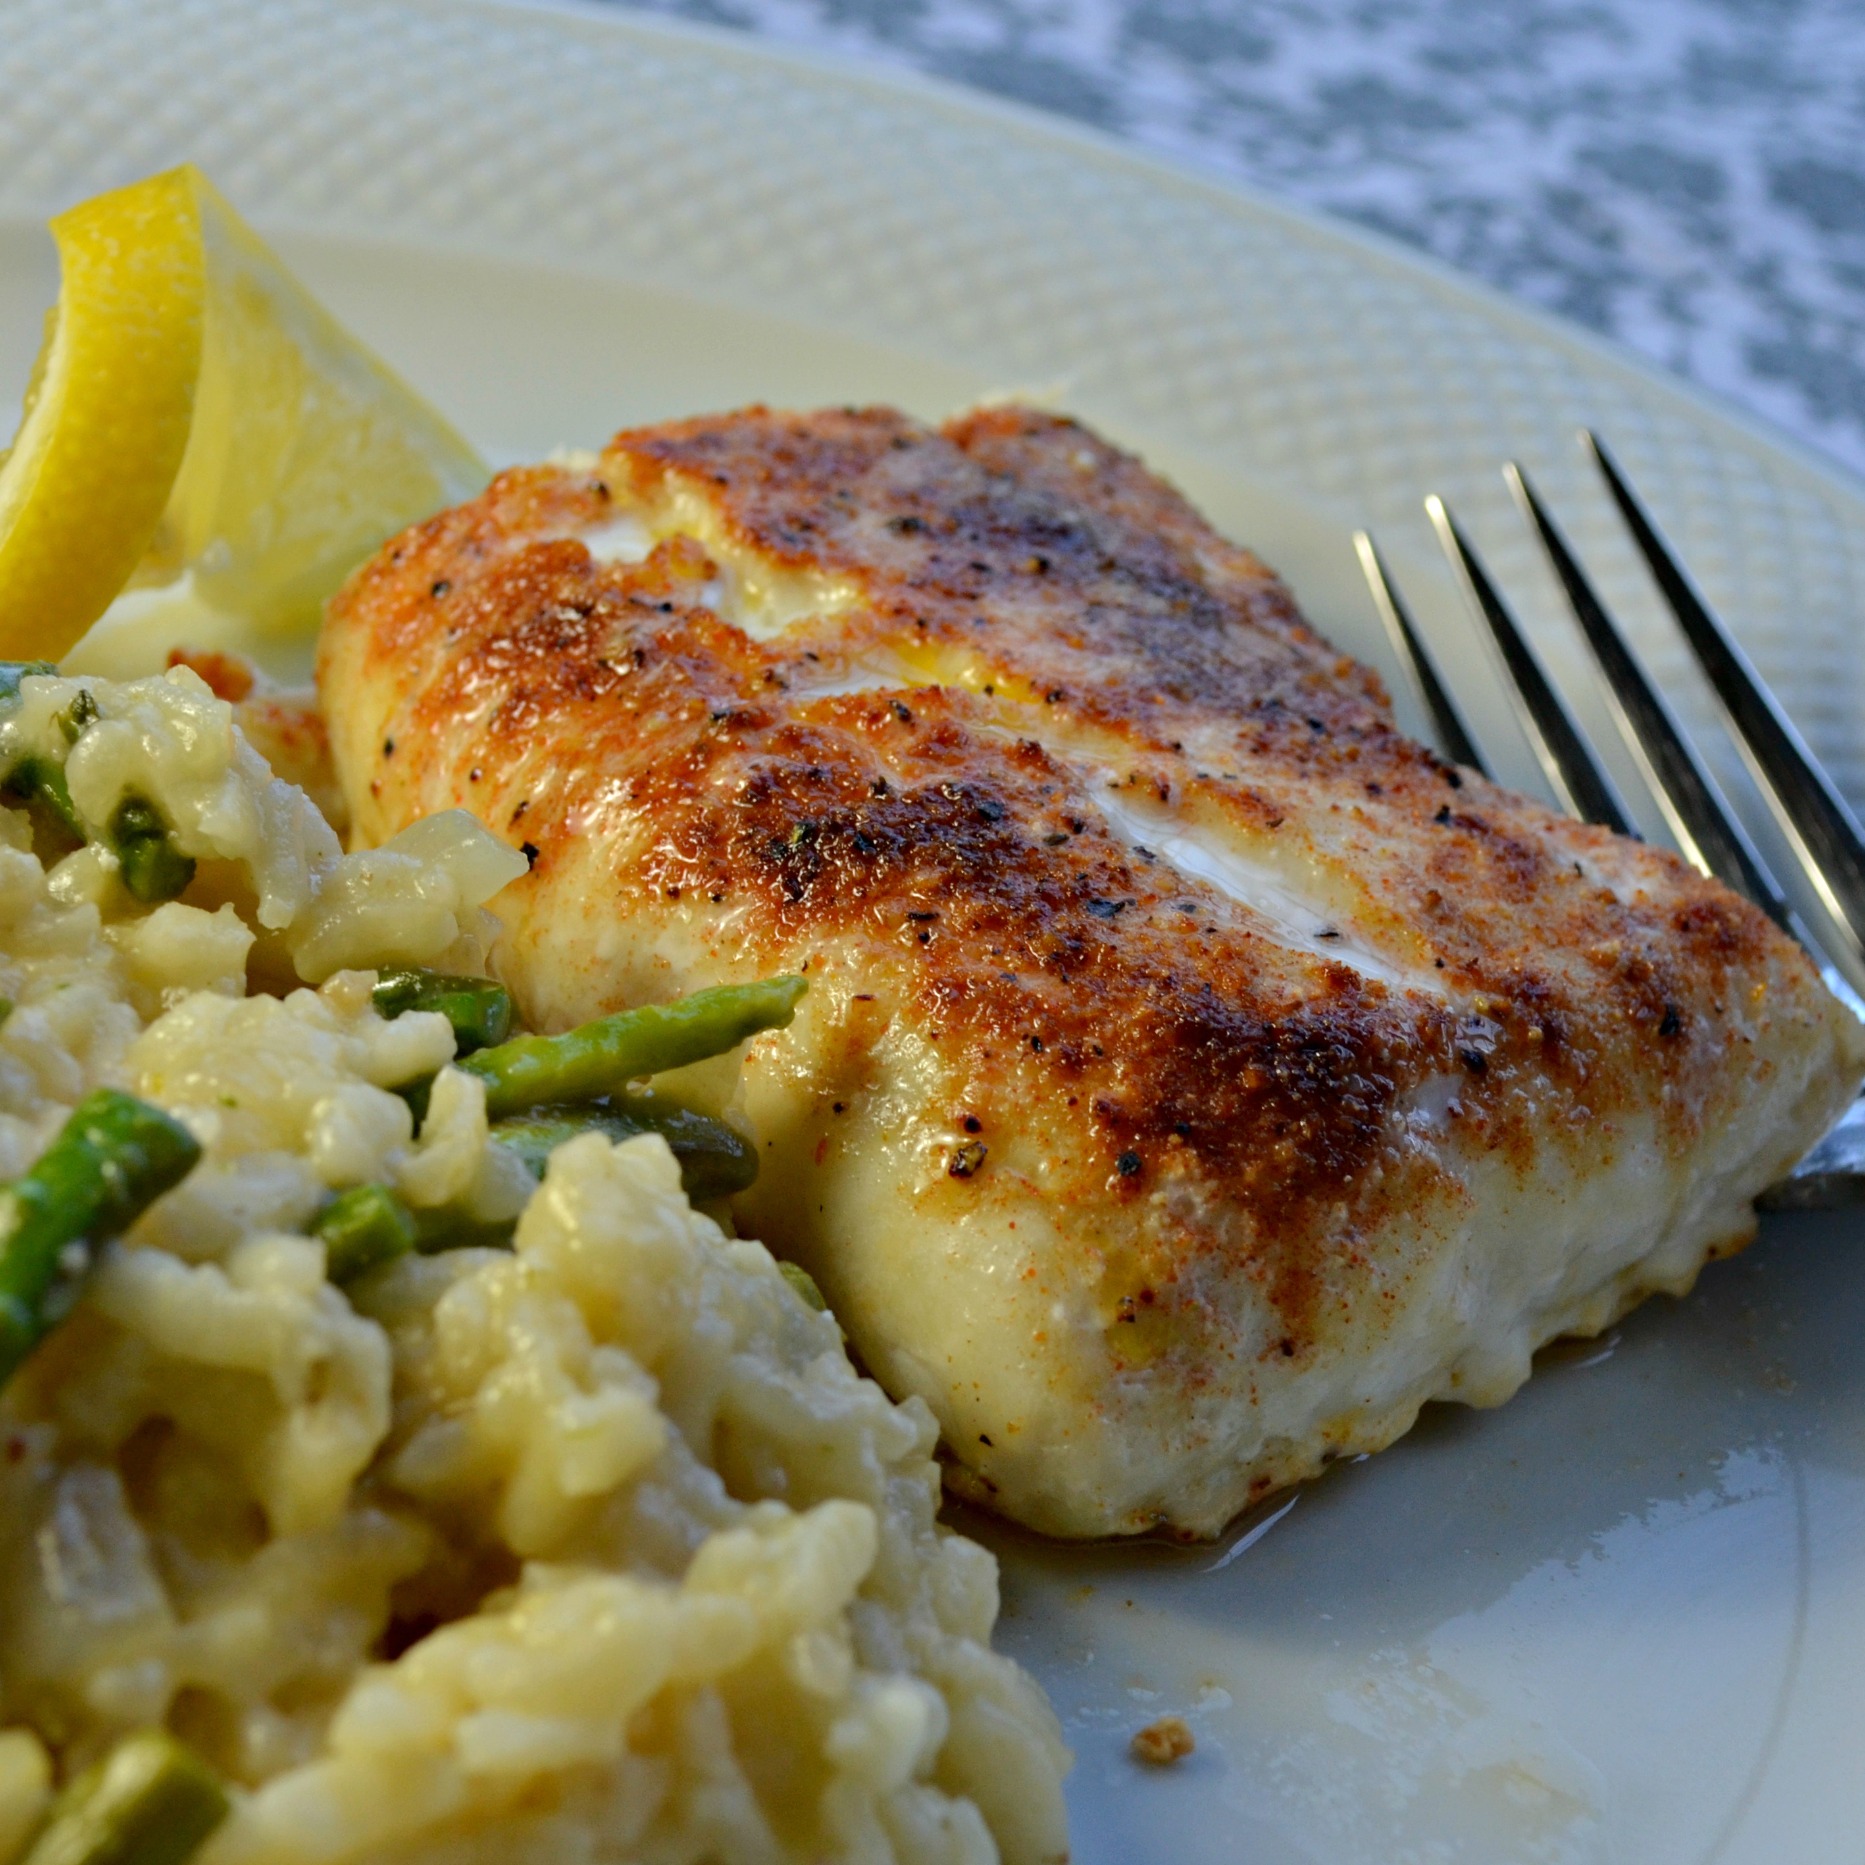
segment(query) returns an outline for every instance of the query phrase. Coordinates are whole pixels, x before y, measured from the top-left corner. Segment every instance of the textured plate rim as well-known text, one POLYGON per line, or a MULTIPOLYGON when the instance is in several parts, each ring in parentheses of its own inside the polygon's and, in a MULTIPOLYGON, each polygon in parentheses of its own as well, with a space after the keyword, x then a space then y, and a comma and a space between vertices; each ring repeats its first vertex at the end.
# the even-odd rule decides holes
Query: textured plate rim
MULTIPOLYGON (((1114 136, 949 82, 875 67, 859 59, 766 45, 734 32, 568 0, 394 0, 402 9, 434 16, 472 11, 486 17, 554 17, 568 25, 599 27, 599 36, 701 48, 746 67, 797 71, 829 77, 875 96, 922 97, 932 108, 985 128, 993 123, 1058 151, 1073 148, 1172 186, 1196 188, 1204 198, 1323 243, 1353 262, 1396 276, 1427 280, 1451 301, 1477 311, 1523 347, 1536 344, 1580 356, 1584 366, 1635 382, 1779 461, 1787 472, 1810 483, 1823 495, 1856 511, 1862 491, 1843 470, 1744 410, 1729 410, 1714 396, 1583 328, 1526 306, 1390 238, 1287 203, 1187 160, 1139 149, 1114 136)), ((1304 489, 1303 498, 1320 504, 1323 496, 1304 489)), ((290 216, 280 216, 277 225, 291 227, 290 216)))
POLYGON ((1647 387, 1671 393, 1853 501, 1865 506, 1865 476, 1723 391, 1678 373, 1603 332, 1534 304, 1397 237, 1325 210, 1313 208, 1184 153, 1155 149, 1092 125, 970 85, 833 48, 806 48, 760 38, 746 30, 654 13, 608 0, 398 0, 416 10, 505 14, 584 24, 624 37, 638 35, 767 66, 837 79, 884 95, 893 93, 1114 162, 1164 182, 1189 185, 1309 236, 1356 250, 1368 260, 1429 281, 1541 343, 1578 350, 1599 364, 1629 373, 1647 387))

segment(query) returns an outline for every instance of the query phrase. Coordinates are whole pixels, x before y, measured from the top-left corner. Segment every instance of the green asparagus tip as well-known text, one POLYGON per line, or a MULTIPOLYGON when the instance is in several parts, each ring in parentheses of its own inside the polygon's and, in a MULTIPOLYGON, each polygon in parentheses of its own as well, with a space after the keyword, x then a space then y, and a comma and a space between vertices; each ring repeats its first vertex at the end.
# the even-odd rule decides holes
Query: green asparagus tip
POLYGON ((751 984, 713 987, 667 1004, 645 1006, 614 1014, 555 1036, 522 1036, 465 1058, 459 1066, 487 1081, 487 1111, 493 1119, 545 1104, 587 1102, 619 1090, 627 1083, 723 1054, 762 1031, 789 1026, 807 983, 794 974, 751 984))

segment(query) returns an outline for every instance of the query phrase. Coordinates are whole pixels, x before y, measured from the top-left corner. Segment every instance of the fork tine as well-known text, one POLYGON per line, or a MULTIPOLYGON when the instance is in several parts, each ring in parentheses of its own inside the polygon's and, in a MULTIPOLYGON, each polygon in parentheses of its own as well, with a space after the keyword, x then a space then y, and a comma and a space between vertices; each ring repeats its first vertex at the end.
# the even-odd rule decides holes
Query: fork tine
POLYGON ((1455 763, 1471 768, 1487 777, 1491 775, 1392 581, 1372 536, 1363 529, 1354 533, 1354 543, 1367 583, 1398 660, 1424 712, 1432 722, 1441 750, 1455 763))
POLYGON ((1539 539, 1602 670, 1615 718, 1686 858, 1703 873, 1724 880, 1786 928, 1789 909, 1745 833, 1690 750, 1671 713, 1648 680, 1522 469, 1512 461, 1502 470, 1515 498, 1539 539))
POLYGON ((1835 923, 1851 941, 1853 967, 1865 972, 1865 834, 1739 646, 1697 594, 1598 436, 1586 429, 1582 437, 1692 649, 1720 699, 1737 740, 1796 857, 1835 923))
POLYGON ((1433 494, 1424 503, 1445 550, 1502 657, 1519 719, 1558 799, 1569 814, 1630 836, 1636 834, 1612 785, 1594 758, 1473 550, 1442 500, 1433 494))

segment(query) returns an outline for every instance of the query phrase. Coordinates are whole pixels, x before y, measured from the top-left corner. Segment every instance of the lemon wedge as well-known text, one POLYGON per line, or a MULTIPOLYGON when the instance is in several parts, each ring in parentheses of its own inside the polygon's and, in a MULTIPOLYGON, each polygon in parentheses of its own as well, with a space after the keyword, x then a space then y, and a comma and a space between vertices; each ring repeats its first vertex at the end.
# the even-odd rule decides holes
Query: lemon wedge
POLYGON ((185 453, 201 360, 205 293, 202 247, 192 193, 181 174, 169 174, 76 207, 52 223, 60 254, 62 294, 27 391, 24 419, 14 445, 0 462, 0 658, 56 659, 100 613, 135 570, 158 527, 185 453))
POLYGON ((187 165, 80 204, 53 221, 62 283, 14 447, 0 461, 0 658, 61 660, 127 587, 157 599, 127 599, 96 634, 135 637, 79 658, 122 673, 188 634, 192 644, 242 647, 267 663, 301 658, 314 634, 323 601, 358 560, 398 528, 483 486, 487 468, 453 428, 320 306, 196 169, 187 165))

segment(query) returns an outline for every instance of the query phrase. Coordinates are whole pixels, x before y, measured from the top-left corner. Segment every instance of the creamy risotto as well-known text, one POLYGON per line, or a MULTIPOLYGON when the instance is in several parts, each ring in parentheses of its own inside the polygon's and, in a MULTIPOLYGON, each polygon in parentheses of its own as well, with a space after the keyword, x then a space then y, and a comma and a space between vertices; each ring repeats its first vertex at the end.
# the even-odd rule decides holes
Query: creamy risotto
POLYGON ((998 1600, 991 1556, 938 1526, 933 1419, 917 1400, 897 1406, 851 1368, 837 1327, 755 1242, 733 1239, 691 1205, 665 1140, 585 1132, 530 1163, 489 1128, 485 1080, 455 1065, 455 1025, 434 1011, 380 1014, 376 972, 389 964, 484 971, 491 899, 524 862, 462 813, 425 820, 382 849, 348 856, 306 794, 275 778, 210 690, 186 668, 130 685, 26 675, 0 715, 0 1176, 25 1172, 89 1091, 116 1087, 174 1116, 200 1146, 200 1162, 114 1242, 60 1258, 71 1306, 0 1392, 0 1865, 39 1854, 58 1787, 140 1731, 164 1730, 217 1776, 227 1808, 196 1853, 202 1865, 335 1861, 1039 1861, 1063 1856, 1062 1746, 1036 1686, 988 1645, 998 1600), (375 1186, 415 1220, 423 1243, 341 1283, 320 1227, 339 1193, 375 1186))

